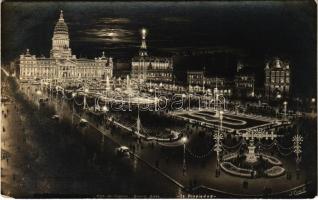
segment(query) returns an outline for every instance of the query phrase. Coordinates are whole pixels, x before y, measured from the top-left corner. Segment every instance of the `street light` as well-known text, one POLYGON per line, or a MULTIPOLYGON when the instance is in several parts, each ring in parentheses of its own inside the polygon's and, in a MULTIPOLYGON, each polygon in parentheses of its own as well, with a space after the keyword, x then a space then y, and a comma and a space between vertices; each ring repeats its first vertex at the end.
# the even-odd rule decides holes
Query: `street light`
POLYGON ((285 101, 283 102, 284 108, 284 118, 286 121, 286 118, 287 116, 286 117, 287 113, 286 115, 287 111, 287 103, 288 105, 287 101, 285 101))
POLYGON ((213 135, 213 137, 215 141, 214 150, 216 151, 217 155, 216 173, 216 177, 218 177, 220 174, 220 155, 219 155, 222 150, 221 147, 222 147, 221 140, 223 139, 223 135, 221 131, 222 131, 222 125, 223 115, 223 111, 219 111, 220 125, 218 130, 216 134, 213 135))
POLYGON ((147 31, 144 27, 141 31, 143 36, 145 36, 147 32, 147 31))
POLYGON ((86 99, 87 94, 89 91, 88 87, 87 89, 86 87, 84 90, 84 98, 83 109, 86 109, 87 100, 86 99))
POLYGON ((157 103, 158 99, 157 96, 157 92, 158 88, 156 86, 155 88, 155 92, 154 90, 155 94, 155 99, 154 97, 155 103, 154 101, 155 105, 155 111, 157 111, 157 103))
POLYGON ((37 90, 36 93, 39 97, 42 93, 40 90, 37 90))
POLYGON ((184 99, 186 98, 186 94, 183 93, 181 96, 182 96, 182 109, 183 107, 184 99))
POLYGON ((188 107, 189 112, 190 110, 190 105, 191 101, 190 97, 193 95, 189 94, 189 98, 188 107))
POLYGON ((311 100, 312 106, 311 104, 312 109, 312 113, 314 113, 315 108, 315 104, 316 100, 317 99, 313 98, 311 100))
POLYGON ((40 105, 39 98, 42 94, 41 90, 37 90, 36 93, 37 99, 36 100, 38 104, 38 109, 40 109, 40 105))
POLYGON ((103 106, 102 109, 104 112, 107 112, 108 110, 107 106, 103 106))
POLYGON ((74 104, 75 98, 77 94, 74 92, 72 94, 73 101, 72 104, 72 125, 74 121, 74 104))
POLYGON ((219 112, 220 122, 220 131, 222 131, 222 127, 223 117, 224 112, 222 111, 219 112))
POLYGON ((181 138, 181 142, 183 143, 183 175, 185 175, 186 171, 186 159, 185 155, 186 151, 185 153, 186 149, 186 144, 188 140, 187 137, 186 138, 185 136, 181 138))

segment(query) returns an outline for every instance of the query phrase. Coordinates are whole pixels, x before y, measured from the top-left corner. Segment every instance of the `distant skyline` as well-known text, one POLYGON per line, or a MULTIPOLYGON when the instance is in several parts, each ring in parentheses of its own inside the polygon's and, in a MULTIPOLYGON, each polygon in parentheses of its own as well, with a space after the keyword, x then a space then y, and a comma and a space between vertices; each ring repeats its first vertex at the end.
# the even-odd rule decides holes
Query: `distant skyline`
POLYGON ((296 80, 300 90, 307 89, 308 85, 316 86, 316 7, 314 1, 293 1, 229 2, 97 2, 93 3, 83 2, 74 3, 68 2, 27 3, 23 2, 4 2, 2 9, 2 62, 6 63, 17 57, 29 47, 32 54, 48 56, 51 45, 51 41, 53 30, 61 9, 64 11, 64 18, 69 27, 72 52, 79 57, 93 58, 101 55, 102 51, 116 59, 128 60, 133 56, 137 54, 140 43, 140 30, 143 26, 148 29, 147 43, 151 54, 173 55, 178 52, 186 50, 207 49, 223 49, 227 51, 233 51, 235 55, 244 55, 255 63, 256 68, 263 68, 265 59, 272 56, 277 56, 288 59, 291 63, 292 73, 297 74, 296 80))

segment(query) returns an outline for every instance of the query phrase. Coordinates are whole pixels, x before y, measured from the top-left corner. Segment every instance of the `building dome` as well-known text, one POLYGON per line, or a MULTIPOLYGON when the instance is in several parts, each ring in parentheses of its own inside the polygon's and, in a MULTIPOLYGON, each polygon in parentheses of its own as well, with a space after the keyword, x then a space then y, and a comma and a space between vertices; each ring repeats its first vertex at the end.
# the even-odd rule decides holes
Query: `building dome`
POLYGON ((72 56, 71 50, 69 46, 70 43, 68 29, 67 25, 64 20, 63 16, 63 12, 61 9, 60 17, 58 21, 55 26, 53 35, 52 42, 51 57, 58 58, 71 58, 72 56))
POLYGON ((63 12, 61 9, 60 17, 54 29, 54 35, 67 35, 68 37, 68 27, 66 23, 65 24, 63 16, 63 12))

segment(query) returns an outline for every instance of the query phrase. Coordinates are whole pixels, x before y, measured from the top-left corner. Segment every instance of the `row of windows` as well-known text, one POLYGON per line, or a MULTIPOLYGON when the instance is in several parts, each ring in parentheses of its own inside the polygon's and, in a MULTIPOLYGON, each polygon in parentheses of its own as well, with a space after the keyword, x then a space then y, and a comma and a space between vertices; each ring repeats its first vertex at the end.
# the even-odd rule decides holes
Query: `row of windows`
POLYGON ((35 72, 36 73, 32 72, 22 72, 22 76, 24 77, 25 76, 47 76, 45 77, 49 76, 53 76, 55 74, 53 72, 49 73, 50 72, 45 73, 41 73, 35 72))
POLYGON ((32 60, 34 61, 25 61, 21 60, 20 63, 23 64, 36 64, 36 61, 32 60))
MULTIPOLYGON (((232 90, 228 89, 221 90, 223 89, 219 90, 219 93, 224 94, 229 94, 232 92, 230 91, 232 90)), ((202 89, 200 88, 195 88, 194 86, 193 90, 195 91, 199 91, 202 89)))
POLYGON ((192 79, 203 79, 203 76, 201 75, 190 75, 189 78, 192 79))
POLYGON ((172 76, 171 73, 148 73, 148 76, 157 76, 170 77, 172 76))
POLYGON ((288 90, 289 88, 289 86, 287 85, 274 85, 276 86, 272 85, 269 87, 266 88, 269 89, 270 87, 271 90, 280 89, 284 89, 288 90))
POLYGON ((48 69, 49 68, 39 70, 35 68, 31 68, 27 69, 21 69, 21 72, 37 72, 41 73, 42 72, 54 71, 56 70, 48 69))
MULTIPOLYGON (((51 76, 52 76, 56 73, 50 72, 46 72, 42 73, 36 72, 23 72, 20 74, 24 77, 25 76, 46 76, 44 77, 51 76)), ((100 76, 100 74, 98 73, 86 73, 82 74, 78 73, 77 76, 85 77, 100 76)), ((76 73, 68 73, 66 74, 72 75, 76 76, 76 73)), ((62 77, 65 77, 65 75, 63 75, 67 73, 61 73, 62 77)))
MULTIPOLYGON (((20 64, 21 64, 21 68, 24 67, 28 67, 32 66, 37 67, 53 67, 57 64, 56 63, 41 61, 22 61, 21 59, 20 64), (47 66, 48 65, 50 66, 47 66)), ((82 64, 84 63, 80 63, 76 66, 82 68, 89 68, 102 67, 106 65, 103 63, 88 63, 82 64)))
POLYGON ((253 84, 239 83, 241 84, 237 83, 236 86, 237 87, 253 87, 253 84))
POLYGON ((145 66, 147 66, 153 68, 163 69, 170 66, 170 63, 166 62, 168 63, 157 63, 141 62, 133 62, 132 65, 132 67, 145 66))
POLYGON ((276 78, 278 79, 273 79, 272 78, 271 83, 289 83, 289 79, 280 78, 282 79, 280 79, 276 78))
POLYGON ((273 75, 273 74, 270 76, 266 76, 269 77, 273 78, 278 77, 289 77, 289 75, 279 75, 281 76, 277 75, 273 75))
POLYGON ((235 80, 239 81, 254 81, 254 78, 248 77, 240 77, 235 80))
POLYGON ((287 71, 271 71, 270 75, 271 73, 272 77, 273 75, 276 76, 284 76, 286 74, 288 76, 289 76, 289 72, 287 71))

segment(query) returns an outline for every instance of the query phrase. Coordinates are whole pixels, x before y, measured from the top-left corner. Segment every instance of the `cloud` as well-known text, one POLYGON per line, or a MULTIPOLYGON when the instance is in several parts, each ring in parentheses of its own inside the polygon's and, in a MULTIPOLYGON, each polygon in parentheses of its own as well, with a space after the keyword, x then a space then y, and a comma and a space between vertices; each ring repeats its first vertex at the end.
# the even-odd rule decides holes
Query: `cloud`
POLYGON ((161 20, 165 22, 180 23, 187 23, 191 22, 191 19, 184 18, 182 17, 165 17, 161 19, 161 20))
POLYGON ((132 21, 128 18, 119 18, 107 17, 103 17, 98 19, 94 22, 93 26, 89 26, 82 30, 78 31, 78 37, 76 37, 76 41, 93 42, 102 42, 107 45, 124 43, 127 44, 135 43, 136 38, 134 37, 135 33, 135 29, 134 31, 129 30, 128 25, 132 21))
POLYGON ((87 29, 79 32, 83 35, 77 40, 84 41, 88 41, 116 43, 128 43, 135 42, 134 34, 135 33, 131 31, 123 28, 90 28, 92 29, 87 29))
POLYGON ((97 20, 97 23, 100 24, 126 24, 130 23, 130 19, 126 18, 112 18, 106 17, 108 18, 101 18, 97 20))

